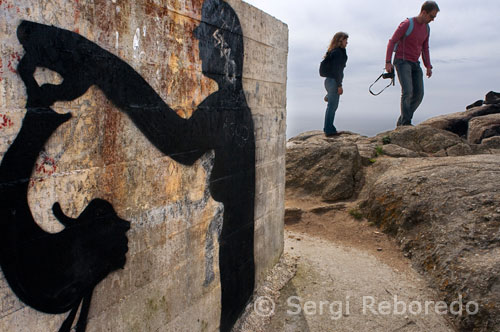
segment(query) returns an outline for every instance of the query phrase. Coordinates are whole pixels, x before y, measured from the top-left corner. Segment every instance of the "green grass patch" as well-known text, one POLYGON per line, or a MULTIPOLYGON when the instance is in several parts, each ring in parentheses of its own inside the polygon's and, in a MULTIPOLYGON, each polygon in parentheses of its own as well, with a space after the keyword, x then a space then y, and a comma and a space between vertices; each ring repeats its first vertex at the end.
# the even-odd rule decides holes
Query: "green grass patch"
POLYGON ((359 209, 355 208, 354 208, 350 210, 349 209, 349 214, 355 219, 359 221, 363 219, 363 215, 359 209))

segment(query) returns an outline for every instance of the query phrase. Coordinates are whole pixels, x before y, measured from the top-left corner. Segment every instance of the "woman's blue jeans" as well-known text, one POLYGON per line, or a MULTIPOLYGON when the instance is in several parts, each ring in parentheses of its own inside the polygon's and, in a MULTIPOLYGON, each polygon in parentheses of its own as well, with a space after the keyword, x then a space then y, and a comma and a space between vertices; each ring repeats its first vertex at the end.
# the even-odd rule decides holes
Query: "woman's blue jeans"
POLYGON ((326 135, 335 134, 337 131, 333 124, 337 107, 338 109, 339 99, 338 88, 336 80, 333 78, 326 78, 324 83, 327 91, 328 101, 325 117, 324 128, 323 130, 326 135))
POLYGON ((419 62, 413 62, 400 59, 396 59, 394 62, 402 91, 401 100, 401 113, 396 126, 407 125, 411 125, 413 115, 423 99, 424 94, 423 73, 419 62))

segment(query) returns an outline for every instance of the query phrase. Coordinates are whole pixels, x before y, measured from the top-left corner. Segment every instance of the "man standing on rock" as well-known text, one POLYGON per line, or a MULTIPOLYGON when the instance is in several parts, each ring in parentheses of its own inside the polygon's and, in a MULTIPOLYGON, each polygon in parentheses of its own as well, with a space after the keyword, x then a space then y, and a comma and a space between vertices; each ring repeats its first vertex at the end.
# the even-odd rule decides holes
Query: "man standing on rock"
POLYGON ((402 91, 401 102, 401 114, 397 122, 397 126, 411 125, 412 118, 415 111, 421 103, 424 94, 423 75, 419 60, 420 54, 426 69, 426 74, 429 79, 432 75, 432 67, 429 54, 429 40, 430 30, 428 24, 434 20, 439 10, 437 3, 433 1, 427 1, 422 5, 420 14, 415 17, 407 19, 400 24, 389 41, 387 46, 385 70, 389 73, 393 71, 393 66, 391 62, 393 52, 395 52, 394 65, 396 68, 402 91))

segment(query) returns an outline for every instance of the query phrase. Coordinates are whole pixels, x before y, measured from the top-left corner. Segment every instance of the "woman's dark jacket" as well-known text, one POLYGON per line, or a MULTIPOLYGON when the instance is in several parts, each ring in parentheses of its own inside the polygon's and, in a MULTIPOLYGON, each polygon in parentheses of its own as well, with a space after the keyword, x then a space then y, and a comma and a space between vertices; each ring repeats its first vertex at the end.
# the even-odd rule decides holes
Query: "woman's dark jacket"
POLYGON ((348 58, 347 56, 346 49, 338 47, 334 49, 330 52, 327 52, 325 59, 327 59, 329 65, 327 66, 326 77, 334 78, 338 86, 338 87, 342 86, 342 82, 344 74, 343 72, 348 58))

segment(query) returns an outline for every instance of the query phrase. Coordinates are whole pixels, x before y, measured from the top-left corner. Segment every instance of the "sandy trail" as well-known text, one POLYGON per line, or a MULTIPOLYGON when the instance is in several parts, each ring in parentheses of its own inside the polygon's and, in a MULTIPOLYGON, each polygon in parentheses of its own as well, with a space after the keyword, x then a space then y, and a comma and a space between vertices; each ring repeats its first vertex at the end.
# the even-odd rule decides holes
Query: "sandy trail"
POLYGON ((355 220, 350 213, 356 206, 357 202, 330 205, 319 202, 287 200, 287 207, 303 210, 300 220, 286 225, 285 238, 285 257, 292 257, 294 275, 286 284, 280 274, 291 269, 282 268, 271 278, 270 284, 258 293, 255 301, 249 309, 252 313, 249 324, 240 331, 256 331, 315 332, 319 331, 338 332, 365 331, 388 332, 447 332, 456 331, 445 315, 450 309, 441 305, 425 280, 412 268, 408 259, 404 257, 394 240, 364 221, 355 220), (279 291, 270 291, 278 279, 282 284, 279 291), (271 317, 262 317, 272 312, 271 317))
POLYGON ((276 304, 275 313, 265 331, 305 332, 328 331, 348 332, 353 331, 383 331, 428 332, 454 331, 444 316, 437 314, 435 310, 436 302, 431 291, 417 273, 409 270, 403 272, 382 262, 379 258, 365 251, 336 244, 329 241, 299 233, 286 231, 286 251, 298 257, 296 274, 281 291, 279 299, 276 304))

